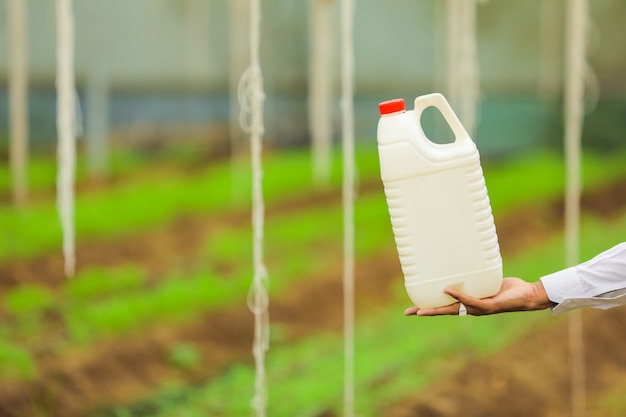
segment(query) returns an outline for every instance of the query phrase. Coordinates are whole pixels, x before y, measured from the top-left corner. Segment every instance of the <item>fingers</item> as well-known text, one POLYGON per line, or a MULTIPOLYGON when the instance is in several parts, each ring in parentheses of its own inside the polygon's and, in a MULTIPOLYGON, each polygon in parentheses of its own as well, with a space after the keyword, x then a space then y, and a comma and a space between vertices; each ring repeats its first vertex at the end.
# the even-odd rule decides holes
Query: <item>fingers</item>
POLYGON ((464 315, 468 314, 472 315, 476 314, 479 315, 483 313, 480 307, 481 300, 461 293, 451 288, 446 288, 444 292, 460 302, 451 304, 446 306, 434 308, 421 308, 414 306, 406 309, 404 313, 407 316, 413 315, 422 316, 453 315, 464 315))
POLYGON ((418 316, 425 316, 448 315, 458 315, 459 311, 459 303, 455 303, 450 305, 442 307, 433 308, 425 309, 420 309, 417 313, 418 316))
POLYGON ((468 314, 473 314, 469 312, 469 308, 472 308, 472 310, 480 312, 486 308, 485 301, 459 292, 455 290, 450 288, 445 288, 444 292, 457 300, 466 306, 468 310, 468 314))
POLYGON ((459 303, 455 303, 450 305, 442 307, 432 308, 421 308, 414 306, 406 309, 404 314, 408 316, 412 315, 423 316, 449 315, 458 315, 459 311, 459 303))
POLYGON ((462 293, 455 290, 451 288, 446 288, 445 287, 444 292, 462 303, 471 305, 475 303, 478 299, 475 298, 462 293))
POLYGON ((406 316, 415 315, 419 309, 419 307, 415 306, 408 308, 404 311, 404 313, 406 316))

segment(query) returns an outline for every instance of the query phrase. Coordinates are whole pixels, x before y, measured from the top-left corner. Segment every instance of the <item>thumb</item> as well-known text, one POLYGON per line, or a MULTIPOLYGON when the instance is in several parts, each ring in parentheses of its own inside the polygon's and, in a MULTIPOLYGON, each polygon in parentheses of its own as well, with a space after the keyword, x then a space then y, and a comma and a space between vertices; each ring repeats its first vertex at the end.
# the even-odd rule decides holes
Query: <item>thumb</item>
POLYGON ((462 296, 462 294, 452 288, 447 287, 444 289, 444 293, 458 300, 459 300, 459 296, 462 296))
POLYGON ((462 293, 452 288, 446 288, 445 287, 444 292, 453 298, 467 306, 467 305, 471 306, 475 305, 477 301, 481 301, 480 300, 476 298, 462 293))

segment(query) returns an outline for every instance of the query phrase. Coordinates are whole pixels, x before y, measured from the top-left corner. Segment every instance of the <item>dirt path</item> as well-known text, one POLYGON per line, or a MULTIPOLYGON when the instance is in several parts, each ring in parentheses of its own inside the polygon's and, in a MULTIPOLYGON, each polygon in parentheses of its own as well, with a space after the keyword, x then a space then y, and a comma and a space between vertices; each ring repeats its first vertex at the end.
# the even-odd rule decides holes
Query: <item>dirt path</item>
MULTIPOLYGON (((386 408, 381 415, 389 417, 407 417, 411 416, 430 417, 494 417, 498 416, 517 417, 570 416, 571 377, 567 318, 563 317, 555 324, 532 332, 508 348, 484 360, 473 360, 457 373, 442 378, 412 398, 408 398, 386 408)), ((598 402, 598 397, 617 386, 626 384, 626 334, 623 330, 626 322, 626 307, 622 307, 607 311, 583 310, 585 343, 587 415, 608 415, 601 412, 598 402)))
MULTIPOLYGON (((176 378, 194 382, 204 381, 234 363, 251 361, 252 317, 242 300, 241 305, 201 317, 191 323, 150 328, 132 337, 102 343, 85 351, 79 349, 39 357, 40 377, 37 381, 0 384, 0 415, 25 417, 39 415, 71 417, 84 415, 92 410, 108 405, 129 403, 148 394, 165 379, 176 378), (178 343, 190 343, 199 349, 203 358, 196 371, 186 371, 171 365, 168 357, 169 347, 178 343)), ((306 334, 321 330, 340 331, 342 323, 341 261, 322 274, 305 279, 292 291, 271 302, 272 322, 283 325, 291 342, 306 334)), ((117 242, 93 242, 89 252, 97 252, 89 262, 109 264, 113 262, 137 262, 149 266, 175 247, 177 252, 193 254, 202 237, 217 225, 249 221, 248 213, 235 213, 216 219, 183 219, 171 226, 117 242), (179 245, 183 242, 193 242, 182 251, 179 245), (145 243, 149 249, 140 249, 145 243)), ((560 203, 555 202, 519 210, 506 219, 496 220, 503 255, 508 256, 520 249, 538 242, 561 228, 560 203)), ((393 278, 400 274, 395 247, 357 264, 358 285, 356 289, 357 315, 362 309, 384 304, 389 300, 393 278)), ((585 197, 584 210, 609 217, 626 208, 626 181, 620 181, 585 197)), ((55 274, 38 264, 51 264, 50 268, 60 267, 46 257, 29 263, 0 266, 0 285, 6 288, 43 277, 54 282, 47 273, 55 274), (14 279, 15 268, 22 271, 21 279, 14 279)), ((267 215, 280 215, 281 210, 297 210, 301 205, 307 207, 339 200, 339 196, 329 193, 310 197, 304 201, 292 201, 267 215)), ((411 407, 422 407, 412 401, 404 405, 410 414, 411 407)), ((550 331, 543 336, 548 340, 555 338, 550 331)), ((389 409, 395 412, 403 407, 398 405, 389 409)), ((56 280, 63 279, 58 271, 56 280)), ((428 414, 423 415, 456 415, 452 414, 428 414)), ((84 253, 83 264, 88 259, 84 253)))

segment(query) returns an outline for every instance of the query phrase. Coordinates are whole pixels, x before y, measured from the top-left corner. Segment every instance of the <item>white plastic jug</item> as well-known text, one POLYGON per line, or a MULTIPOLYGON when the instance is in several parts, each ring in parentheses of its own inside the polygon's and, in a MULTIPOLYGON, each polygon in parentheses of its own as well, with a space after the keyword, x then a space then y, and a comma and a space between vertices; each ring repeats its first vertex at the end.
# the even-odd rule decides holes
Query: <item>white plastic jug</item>
POLYGON ((495 226, 477 148, 442 94, 430 94, 415 98, 414 110, 406 110, 404 100, 400 99, 379 103, 380 116, 377 135, 381 174, 396 244, 408 294, 414 305, 423 308, 445 306, 457 301, 443 292, 447 286, 480 299, 498 293, 502 279, 502 263, 495 226), (431 106, 437 108, 451 128, 455 138, 453 143, 437 144, 427 138, 421 126, 422 111, 431 106))

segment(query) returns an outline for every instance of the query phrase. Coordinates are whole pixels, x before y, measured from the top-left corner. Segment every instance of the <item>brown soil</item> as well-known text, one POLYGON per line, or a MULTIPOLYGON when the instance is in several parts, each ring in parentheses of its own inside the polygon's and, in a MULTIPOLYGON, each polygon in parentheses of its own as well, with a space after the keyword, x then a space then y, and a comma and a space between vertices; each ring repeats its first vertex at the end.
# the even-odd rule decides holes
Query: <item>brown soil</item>
MULTIPOLYGON (((456 416, 473 417, 496 416, 520 417, 535 416, 570 416, 572 381, 568 335, 568 319, 562 318, 552 325, 531 332, 512 346, 488 358, 471 360, 463 369, 442 379, 410 398, 386 408, 382 414, 389 417, 451 417, 456 416)), ((623 329, 626 318, 626 308, 622 307, 607 311, 583 310, 583 319, 585 359, 585 388, 587 400, 587 416, 607 416, 598 398, 616 386, 623 385, 626 381, 626 334, 623 329)))
MULTIPOLYGON (((41 376, 35 381, 0 384, 0 416, 81 416, 105 406, 130 403, 148 394, 167 379, 182 379, 192 382, 206 381, 235 362, 251 362, 252 317, 243 300, 241 304, 174 326, 155 326, 131 337, 103 342, 94 349, 41 354, 37 359, 41 376), (168 361, 168 348, 177 343, 191 343, 202 353, 202 362, 192 371, 177 368, 168 361)), ((555 320, 555 325, 540 330, 519 345, 484 360, 473 360, 457 374, 442 379, 418 396, 386 407, 384 416, 467 416, 566 415, 569 395, 567 365, 562 359, 567 356, 566 326, 562 320, 555 320), (545 380, 536 375, 549 375, 545 380)), ((181 265, 187 260, 184 254, 192 256, 204 238, 216 228, 250 221, 249 213, 234 213, 215 218, 184 218, 172 225, 115 241, 80 243, 78 257, 81 266, 108 265, 125 262, 141 263, 157 275, 167 259, 170 266, 173 253, 179 253, 181 265)), ((287 340, 292 341, 316 331, 341 331, 342 321, 341 255, 337 253, 335 265, 323 274, 302 280, 302 284, 270 303, 272 322, 284 326, 287 340)), ((614 330, 624 321, 624 309, 585 314, 588 373, 591 399, 613 381, 625 382, 626 366, 623 345, 626 333, 614 330)), ((503 257, 536 243, 562 228, 560 201, 523 208, 504 219, 496 219, 503 257)), ((401 274, 394 247, 357 264, 357 316, 390 300, 394 278, 401 274)), ((51 255, 25 262, 13 261, 0 266, 0 290, 29 282, 45 283, 55 289, 63 279, 60 255, 51 255)), ((610 218, 626 207, 626 179, 585 196, 582 209, 610 218)), ((287 211, 340 200, 340 196, 329 192, 316 194, 304 200, 290 202, 268 209, 267 216, 276 216, 287 211)))

